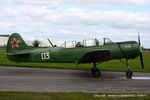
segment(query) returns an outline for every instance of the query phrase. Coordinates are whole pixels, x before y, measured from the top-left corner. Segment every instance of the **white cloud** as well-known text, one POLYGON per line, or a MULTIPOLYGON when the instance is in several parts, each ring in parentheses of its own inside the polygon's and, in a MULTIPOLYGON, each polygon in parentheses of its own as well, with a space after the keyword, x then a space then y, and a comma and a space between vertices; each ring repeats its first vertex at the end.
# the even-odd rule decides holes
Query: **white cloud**
POLYGON ((20 4, 33 5, 44 5, 55 6, 53 5, 57 6, 57 5, 62 3, 63 4, 74 4, 82 6, 93 6, 91 7, 99 6, 149 6, 150 4, 150 0, 56 0, 58 1, 50 0, 0 0, 0 3, 16 4, 20 4))
MULTIPOLYGON (((145 35, 140 35, 143 37, 150 38, 149 34, 150 32, 150 13, 144 12, 136 12, 116 10, 112 11, 93 10, 78 8, 70 8, 66 10, 64 10, 60 9, 59 5, 56 5, 61 1, 57 2, 53 2, 51 0, 46 1, 40 0, 36 2, 34 0, 28 1, 30 0, 14 0, 12 3, 12 0, 0 0, 0 4, 2 2, 9 3, 6 7, 1 5, 0 10, 1 10, 0 17, 0 32, 4 34, 4 33, 9 34, 15 32, 21 33, 23 37, 27 40, 42 39, 40 38, 47 39, 47 37, 53 38, 51 39, 55 41, 61 40, 60 41, 68 40, 69 41, 74 40, 91 39, 97 37, 97 38, 108 37, 115 41, 127 40, 132 39, 130 40, 135 40, 137 35, 137 31, 140 30, 140 33, 145 35), (16 3, 19 4, 25 4, 27 5, 17 6, 7 6, 10 5, 15 5, 16 3), (46 2, 52 2, 50 5, 55 7, 50 7, 46 2), (36 4, 36 6, 33 6, 29 4, 36 4), (41 4, 40 6, 37 4, 41 4)), ((93 1, 92 6, 97 5, 101 5, 99 4, 103 3, 103 5, 110 5, 115 4, 115 1, 108 2, 107 0, 99 2, 96 0, 88 0, 82 4, 84 0, 83 1, 73 0, 75 1, 62 0, 61 2, 73 3, 83 5, 90 5, 90 2, 93 1)), ((140 0, 139 1, 133 0, 128 2, 124 1, 121 1, 115 0, 119 2, 117 3, 123 3, 119 5, 135 5, 142 6, 150 4, 147 0, 143 0, 143 3, 138 4, 140 0)), ((150 47, 150 46, 147 42, 147 39, 143 40, 145 45, 150 47)))
POLYGON ((4 3, 17 4, 38 4, 42 5, 45 4, 49 4, 54 3, 52 4, 56 3, 55 4, 57 3, 52 0, 0 0, 0 3, 4 3))
POLYGON ((59 0, 59 2, 61 2, 65 4, 67 3, 70 4, 75 4, 83 6, 94 6, 92 7, 97 6, 146 6, 150 5, 150 0, 59 0))

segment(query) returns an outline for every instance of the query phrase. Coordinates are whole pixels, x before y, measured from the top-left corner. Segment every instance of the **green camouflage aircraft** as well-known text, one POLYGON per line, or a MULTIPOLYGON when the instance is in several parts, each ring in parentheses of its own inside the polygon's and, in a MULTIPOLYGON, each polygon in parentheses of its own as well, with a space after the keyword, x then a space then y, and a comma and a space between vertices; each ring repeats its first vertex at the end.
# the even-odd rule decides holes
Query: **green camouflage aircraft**
POLYGON ((22 38, 18 33, 13 33, 9 38, 8 40, 6 53, 8 58, 10 61, 19 62, 48 62, 67 63, 74 63, 78 64, 87 63, 93 63, 93 68, 91 68, 91 72, 94 78, 95 77, 100 77, 101 74, 99 70, 96 66, 96 63, 100 63, 114 59, 120 59, 125 58, 126 60, 126 64, 128 68, 128 69, 126 72, 126 77, 131 79, 132 77, 132 72, 128 63, 128 59, 133 59, 140 55, 140 57, 142 68, 144 68, 142 53, 140 49, 140 39, 138 35, 138 39, 139 43, 138 43, 135 41, 118 42, 104 43, 104 45, 94 46, 89 46, 70 48, 66 48, 54 46, 49 48, 42 48, 38 49, 27 45, 22 38))

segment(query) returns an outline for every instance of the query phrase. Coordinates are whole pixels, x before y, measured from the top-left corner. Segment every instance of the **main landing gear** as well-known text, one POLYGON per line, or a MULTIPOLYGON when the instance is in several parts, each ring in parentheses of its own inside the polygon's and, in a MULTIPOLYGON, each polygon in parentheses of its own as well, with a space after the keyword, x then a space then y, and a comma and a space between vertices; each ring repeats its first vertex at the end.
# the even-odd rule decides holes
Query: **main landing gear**
POLYGON ((93 67, 94 66, 91 70, 92 75, 94 78, 98 78, 102 75, 101 74, 99 70, 96 66, 96 63, 93 63, 93 67))
MULTIPOLYGON (((100 70, 96 67, 96 63, 93 63, 93 68, 91 70, 92 75, 94 78, 98 78, 102 75, 101 74, 100 70)), ((132 79, 133 72, 131 71, 128 61, 128 59, 126 59, 126 64, 128 68, 127 72, 126 70, 126 75, 127 79, 132 79)))
POLYGON ((126 64, 128 68, 127 72, 126 70, 126 75, 127 79, 132 79, 133 72, 131 71, 128 61, 128 59, 126 59, 126 64))

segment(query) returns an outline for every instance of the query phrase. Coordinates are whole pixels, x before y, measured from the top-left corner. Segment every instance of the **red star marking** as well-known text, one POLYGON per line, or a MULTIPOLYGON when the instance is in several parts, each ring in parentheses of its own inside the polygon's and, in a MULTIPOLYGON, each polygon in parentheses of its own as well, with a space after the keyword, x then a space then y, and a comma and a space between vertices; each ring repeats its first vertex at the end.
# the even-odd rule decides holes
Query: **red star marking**
POLYGON ((12 45, 12 49, 14 46, 19 47, 18 44, 20 41, 18 41, 20 40, 16 41, 15 37, 12 42, 11 40, 12 45))

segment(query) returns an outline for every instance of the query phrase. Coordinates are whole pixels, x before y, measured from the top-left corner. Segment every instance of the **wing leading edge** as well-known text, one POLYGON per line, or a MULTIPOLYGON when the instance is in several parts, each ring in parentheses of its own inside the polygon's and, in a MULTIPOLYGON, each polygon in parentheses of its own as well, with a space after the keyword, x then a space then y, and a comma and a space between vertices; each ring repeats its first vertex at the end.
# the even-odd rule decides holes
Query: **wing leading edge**
POLYGON ((78 62, 78 64, 83 63, 93 63, 94 61, 94 63, 98 62, 102 62, 107 61, 111 59, 111 54, 109 50, 101 50, 97 51, 94 51, 86 53, 83 57, 82 55, 82 57, 78 62))

